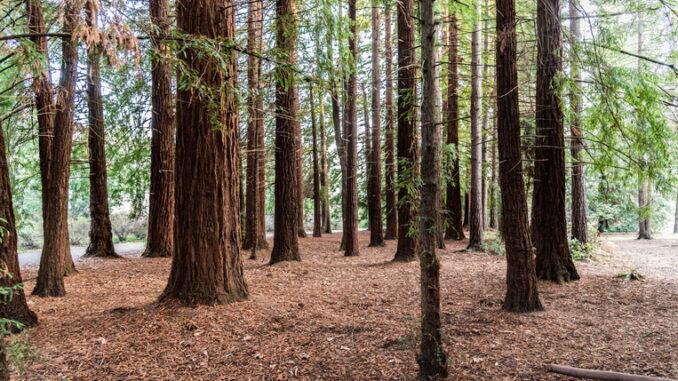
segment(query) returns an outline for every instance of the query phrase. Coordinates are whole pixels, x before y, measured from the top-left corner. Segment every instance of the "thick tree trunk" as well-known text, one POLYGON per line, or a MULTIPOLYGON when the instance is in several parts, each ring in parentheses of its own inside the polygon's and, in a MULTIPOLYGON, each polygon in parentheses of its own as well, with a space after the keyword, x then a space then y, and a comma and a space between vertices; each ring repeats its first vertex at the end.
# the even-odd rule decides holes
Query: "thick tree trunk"
MULTIPOLYGON (((202 73, 203 86, 219 90, 213 99, 193 87, 178 89, 177 100, 176 189, 175 250, 167 286, 159 299, 164 302, 176 301, 189 305, 201 304, 212 305, 247 299, 248 294, 240 255, 239 196, 239 147, 237 109, 234 91, 236 84, 236 58, 232 51, 221 52, 227 64, 225 71, 214 58, 205 57, 192 48, 188 48, 179 56, 189 68, 202 73), (214 109, 213 104, 221 105, 214 109)), ((178 0, 177 5, 177 23, 179 32, 197 37, 233 39, 235 34, 234 8, 231 1, 203 0, 178 0)))
POLYGON ((296 75, 291 66, 295 65, 297 56, 296 49, 297 36, 296 5, 296 0, 276 0, 276 7, 277 23, 275 23, 276 45, 281 62, 276 69, 276 112, 275 121, 276 125, 275 142, 275 201, 274 224, 274 240, 270 263, 272 264, 283 261, 301 260, 298 244, 298 233, 299 223, 298 219, 299 197, 297 193, 300 189, 297 183, 299 179, 297 166, 301 164, 298 159, 299 143, 297 136, 297 122, 298 100, 296 75))
POLYGON ((515 312, 529 312, 543 309, 539 298, 528 219, 527 204, 523 176, 521 150, 521 138, 518 88, 516 21, 515 0, 496 0, 496 66, 497 96, 497 132, 499 155, 499 179, 501 190, 501 212, 502 218, 501 231, 505 244, 507 259, 507 291, 503 306, 505 310, 515 312))
POLYGON ((356 106, 357 90, 357 72, 356 72, 358 52, 357 39, 358 39, 356 17, 356 0, 349 0, 349 19, 351 19, 349 37, 349 50, 351 54, 350 71, 347 86, 347 109, 346 113, 347 119, 345 123, 346 129, 344 133, 346 140, 346 167, 347 171, 346 175, 346 207, 344 241, 345 256, 355 256, 359 255, 358 232, 358 211, 356 167, 357 149, 357 110, 356 106))
POLYGON ((397 186, 396 169, 397 169, 395 153, 395 123, 393 103, 393 60, 392 37, 392 22, 391 3, 386 1, 385 17, 385 39, 384 46, 385 68, 385 101, 384 105, 385 111, 385 179, 386 217, 386 227, 384 237, 385 240, 392 240, 397 239, 398 229, 397 186))
POLYGON ((172 90, 172 67, 167 56, 169 50, 164 43, 164 39, 170 34, 170 21, 168 15, 168 0, 151 0, 150 5, 151 19, 157 31, 152 37, 151 41, 157 55, 151 62, 152 90, 151 97, 152 107, 151 130, 151 170, 147 242, 143 257, 171 257, 174 250, 174 182, 175 148, 174 141, 175 117, 172 90))
POLYGON ((579 43, 580 37, 580 16, 577 6, 573 0, 569 0, 570 29, 571 43, 571 54, 570 58, 571 72, 570 77, 573 81, 574 87, 570 95, 570 101, 573 112, 573 119, 570 127, 572 140, 570 149, 572 157, 572 177, 571 190, 572 194, 571 201, 572 227, 571 232, 572 237, 583 243, 588 243, 587 230, 587 207, 585 177, 585 170, 583 162, 580 156, 584 146, 584 142, 580 117, 583 112, 583 106, 578 82, 581 80, 581 72, 579 66, 577 54, 575 51, 575 45, 579 43))
MULTIPOLYGON (((481 22, 477 21, 472 34, 472 58, 471 67, 472 71, 471 106, 471 172, 470 195, 469 234, 469 239, 468 250, 478 250, 482 248, 483 238, 483 205, 482 182, 482 139, 481 113, 482 105, 482 80, 480 67, 482 63, 481 50, 481 22)), ((477 2, 476 14, 481 15, 480 2, 477 2)))
MULTIPOLYGON (((100 59, 101 51, 99 47, 95 46, 88 51, 87 62, 88 67, 87 78, 87 88, 89 117, 88 142, 89 153, 90 205, 90 212, 91 224, 89 234, 90 242, 84 256, 89 257, 101 257, 118 258, 113 245, 110 213, 108 200, 107 173, 105 141, 104 114, 101 91, 100 59)), ((97 28, 98 10, 91 2, 86 2, 87 25, 91 28, 97 28)))
MULTIPOLYGON (((47 178, 42 182, 47 186, 43 190, 44 204, 43 219, 44 241, 37 281, 32 294, 44 297, 65 295, 64 274, 75 271, 70 251, 68 228, 68 199, 73 127, 73 113, 78 56, 76 40, 65 38, 62 42, 62 64, 59 87, 54 107, 55 111, 53 136, 49 147, 40 152, 49 152, 50 157, 41 157, 41 160, 47 160, 48 164, 44 165, 46 172, 40 173, 47 178)), ((79 10, 76 6, 79 2, 67 1, 65 5, 63 32, 70 33, 77 27, 79 10)))
POLYGON ((398 133, 397 139, 398 171, 398 180, 401 184, 398 188, 398 241, 394 261, 410 262, 416 260, 417 246, 417 235, 410 232, 412 224, 416 224, 416 205, 418 196, 412 185, 418 176, 416 132, 416 65, 414 45, 415 41, 414 34, 413 0, 403 0, 397 4, 398 73, 397 123, 398 133))
POLYGON ((436 49, 435 44, 436 36, 433 4, 435 0, 421 0, 422 75, 423 79, 421 134, 421 178, 422 182, 420 216, 421 217, 419 255, 420 262, 421 312, 421 341, 417 361, 419 365, 419 377, 424 380, 447 378, 447 362, 443 346, 441 313, 440 308, 440 291, 439 272, 440 266, 436 253, 439 224, 438 212, 441 189, 439 180, 440 172, 439 108, 437 92, 436 59, 436 49))
POLYGON ((322 237, 322 220, 321 197, 320 170, 320 165, 318 155, 318 138, 315 107, 315 103, 313 91, 313 85, 309 83, 309 92, 311 115, 312 137, 313 185, 314 218, 313 237, 322 237))
MULTIPOLYGON (((12 288, 23 283, 18 259, 16 223, 12 199, 9 171, 4 134, 0 126, 0 253, 0 288, 12 288)), ((15 289, 10 298, 0 301, 0 317, 6 319, 17 321, 28 327, 32 327, 38 324, 37 315, 28 307, 23 287, 15 289)), ((0 341, 4 340, 0 335, 0 341)))
POLYGON ((538 0, 537 5, 537 31, 538 49, 536 103, 536 125, 535 172, 532 218, 533 243, 536 248, 536 265, 537 275, 540 279, 551 280, 559 283, 580 279, 570 255, 567 238, 567 225, 565 209, 565 177, 563 115, 560 107, 558 91, 555 84, 562 68, 560 53, 562 47, 560 27, 560 0, 538 0))
POLYGON ((368 190, 367 197, 369 217, 370 241, 369 246, 373 247, 384 246, 382 218, 381 183, 381 76, 380 68, 381 62, 379 46, 380 32, 381 25, 379 15, 381 13, 379 0, 372 0, 371 18, 372 24, 372 66, 371 70, 372 76, 371 101, 372 121, 371 146, 368 164, 370 166, 368 182, 368 190))
MULTIPOLYGON (((245 231, 243 242, 243 248, 250 249, 256 244, 256 248, 265 248, 269 246, 266 240, 264 206, 265 208, 265 163, 264 128, 264 100, 260 80, 262 68, 261 58, 248 54, 248 65, 247 69, 249 93, 247 101, 248 107, 247 144, 247 190, 246 194, 245 231)), ((263 26, 263 5, 262 0, 248 1, 248 50, 252 52, 262 52, 263 48, 262 42, 263 26)))
POLYGON ((448 54, 447 113, 446 111, 447 124, 447 144, 452 146, 453 152, 450 177, 447 187, 445 216, 446 218, 446 238, 457 240, 461 240, 465 238, 463 228, 459 164, 459 143, 458 88, 458 28, 456 15, 452 14, 449 22, 448 41, 449 47, 448 54))

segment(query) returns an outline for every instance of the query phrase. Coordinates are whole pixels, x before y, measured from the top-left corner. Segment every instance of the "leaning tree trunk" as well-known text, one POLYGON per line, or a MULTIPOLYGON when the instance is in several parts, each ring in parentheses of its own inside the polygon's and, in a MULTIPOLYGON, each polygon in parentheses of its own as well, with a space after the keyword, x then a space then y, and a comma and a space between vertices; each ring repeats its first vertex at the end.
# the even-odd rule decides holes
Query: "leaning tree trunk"
POLYGON ((453 151, 452 160, 450 167, 451 171, 447 187, 445 216, 447 221, 446 238, 457 240, 461 240, 465 238, 463 229, 460 175, 459 166, 459 132, 458 99, 458 32, 457 19, 454 13, 449 21, 448 42, 449 46, 448 55, 448 67, 447 110, 446 116, 447 120, 447 144, 451 146, 453 151))
POLYGON ((359 255, 358 233, 358 210, 356 165, 357 151, 357 109, 356 105, 357 91, 357 74, 356 70, 358 57, 356 11, 356 0, 349 0, 348 12, 350 21, 349 44, 349 50, 351 54, 349 77, 347 83, 347 108, 346 113, 347 119, 345 123, 346 127, 344 133, 346 141, 346 205, 344 241, 345 256, 355 256, 359 255))
POLYGON ((385 40, 384 44, 385 72, 386 81, 385 88, 385 179, 386 217, 386 226, 384 239, 389 240, 397 239, 398 229, 397 185, 396 170, 397 168, 395 154, 395 141, 394 130, 395 124, 393 102, 393 71, 392 24, 391 3, 386 1, 385 18, 385 40))
POLYGON ((580 16, 577 6, 573 0, 569 0, 571 51, 570 59, 571 71, 570 77, 573 81, 573 88, 570 95, 570 101, 573 113, 573 119, 570 127, 572 140, 570 150, 572 157, 571 192, 572 190, 571 203, 572 225, 571 236, 582 243, 588 243, 587 230, 587 207, 584 164, 580 156, 584 147, 584 142, 580 117, 583 112, 582 98, 580 93, 579 84, 581 80, 581 72, 579 66, 575 45, 579 43, 581 33, 580 30, 580 16))
MULTIPOLYGON (((260 80, 262 68, 261 59, 253 54, 247 56, 248 62, 247 71, 249 92, 247 100, 248 113, 247 136, 247 172, 246 183, 247 191, 245 197, 245 224, 243 244, 243 249, 250 249, 256 245, 257 248, 265 248, 269 246, 266 240, 264 207, 265 201, 264 187, 265 177, 264 116, 264 100, 260 80)), ((263 27, 263 5, 262 0, 248 1, 248 51, 259 54, 263 49, 262 41, 263 27)))
POLYGON ((151 19, 158 33, 152 34, 151 42, 156 53, 151 62, 152 89, 151 98, 152 105, 151 128, 151 168, 147 242, 143 257, 171 257, 174 250, 174 175, 175 155, 174 136, 175 120, 172 91, 172 69, 168 55, 169 50, 163 41, 170 34, 170 21, 168 15, 168 0, 151 0, 150 5, 151 19))
POLYGON ((416 115, 416 64, 414 48, 415 39, 414 34, 413 0, 403 0, 397 4, 398 64, 397 132, 398 178, 401 185, 398 191, 398 241, 394 261, 408 262, 416 260, 417 240, 417 235, 410 232, 412 224, 416 224, 416 204, 417 200, 416 187, 410 186, 416 183, 417 172, 416 115))
POLYGON ((506 311, 517 312, 539 311, 543 309, 539 298, 530 233, 522 166, 519 97, 518 89, 516 21, 515 0, 496 0, 496 36, 497 133, 499 156, 499 179, 501 191, 501 208, 502 222, 500 226, 506 249, 507 263, 507 289, 503 307, 506 311))
MULTIPOLYGON (((481 22, 477 20, 472 36, 472 58, 471 67, 472 71, 471 90, 471 110, 470 114, 471 120, 471 173, 469 219, 469 239, 468 250, 477 250, 482 248, 483 238, 483 205, 482 182, 482 151, 481 104, 482 100, 481 53, 480 47, 481 39, 481 22)), ((480 3, 478 0, 476 12, 479 16, 481 14, 480 3)))
POLYGON ((536 265, 537 275, 540 279, 551 280, 559 283, 580 279, 570 254, 567 239, 567 225, 565 209, 565 177, 563 116, 558 91, 555 85, 562 68, 560 53, 562 47, 560 28, 560 0, 539 0, 537 4, 537 37, 538 47, 536 101, 536 126, 535 175, 533 199, 532 224, 533 243, 536 249, 536 265))
POLYGON ((301 260, 298 244, 298 218, 299 198, 297 194, 299 188, 297 184, 298 178, 298 171, 297 166, 301 164, 298 160, 297 153, 299 149, 297 135, 297 114, 298 108, 297 79, 293 67, 296 63, 297 26, 296 21, 296 0, 276 0, 276 7, 277 22, 275 24, 276 44, 280 62, 277 66, 275 75, 276 81, 275 183, 274 239, 270 262, 272 264, 283 261, 301 260))
MULTIPOLYGON (((59 89, 55 106, 54 133, 49 149, 43 150, 49 152, 50 156, 42 159, 48 160, 46 167, 47 171, 40 174, 45 177, 46 189, 43 189, 44 205, 43 225, 44 229, 44 241, 36 285, 32 293, 44 297, 65 295, 64 280, 64 275, 74 270, 70 249, 68 229, 68 198, 73 129, 74 125, 73 114, 78 55, 76 41, 72 38, 62 40, 62 64, 59 89)), ((65 6, 64 21, 64 32, 70 34, 77 27, 79 10, 76 6, 78 2, 67 1, 65 6)))
POLYGON ((322 237, 322 219, 321 196, 320 171, 320 166, 318 154, 318 138, 316 118, 314 94, 313 93, 313 85, 309 83, 309 92, 311 115, 312 137, 312 144, 313 188, 314 220, 313 237, 322 237))
POLYGON ((372 24, 372 66, 371 70, 372 76, 371 103, 372 118, 371 147, 369 154, 369 160, 367 164, 370 166, 368 181, 368 188, 367 197, 369 217, 370 241, 369 246, 373 247, 378 246, 384 246, 382 218, 381 185, 381 97, 380 54, 379 46, 380 30, 380 23, 379 14, 380 10, 378 0, 372 0, 371 18, 372 24))
MULTIPOLYGON (((104 112, 101 91, 101 80, 100 69, 101 47, 93 46, 88 53, 87 60, 88 69, 87 76, 87 87, 89 119, 88 139, 89 157, 90 201, 89 207, 91 222, 89 234, 90 242, 84 256, 89 257, 100 257, 119 258, 114 249, 108 197, 106 156, 105 144, 104 112)), ((91 28, 97 28, 98 10, 92 2, 86 2, 87 25, 91 28)))
POLYGON ((419 233, 420 237, 419 253, 421 280, 421 341, 417 361, 419 365, 419 377, 424 380, 447 378, 447 362, 443 346, 441 313, 440 308, 440 291, 439 272, 440 266, 436 253, 439 226, 438 212, 441 189, 439 180, 440 174, 439 106, 437 93, 436 52, 435 42, 436 38, 435 21, 433 6, 434 0, 422 0, 421 5, 422 74, 423 80, 421 123, 421 201, 420 214, 421 220, 419 233))
MULTIPOLYGON (((202 73, 203 86, 217 90, 213 95, 204 94, 198 88, 179 86, 177 98, 176 189, 175 249, 168 283, 159 300, 166 302, 175 300, 183 304, 193 305, 198 304, 211 305, 243 300, 248 296, 240 253, 239 198, 239 143, 236 96, 236 58, 232 49, 222 52, 226 67, 214 58, 204 56, 193 48, 186 48, 179 57, 189 68, 202 73)), ((203 38, 232 40, 235 34, 234 3, 214 0, 178 0, 177 5, 177 25, 181 33, 203 38)))
MULTIPOLYGON (((18 259, 16 223, 12 199, 9 171, 4 134, 0 126, 0 254, 0 289, 12 288, 23 283, 18 259)), ((5 300, 0 300, 0 317, 6 319, 17 321, 28 327, 32 327, 38 324, 37 315, 28 307, 23 287, 14 290, 12 297, 5 300)), ((4 340, 0 335, 0 341, 4 340)))

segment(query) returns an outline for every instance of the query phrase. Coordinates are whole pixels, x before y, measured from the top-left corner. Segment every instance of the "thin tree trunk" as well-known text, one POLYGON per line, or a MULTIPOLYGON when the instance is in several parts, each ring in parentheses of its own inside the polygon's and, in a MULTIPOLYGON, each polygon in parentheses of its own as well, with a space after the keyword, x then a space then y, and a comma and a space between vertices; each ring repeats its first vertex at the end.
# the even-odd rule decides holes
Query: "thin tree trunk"
POLYGON ((447 220, 446 237, 447 239, 461 240, 465 238, 463 229, 460 175, 459 166, 459 139, 458 94, 458 28, 456 15, 452 14, 449 22, 448 41, 449 46, 448 55, 448 68, 447 111, 446 115, 447 121, 447 144, 452 146, 453 153, 452 158, 450 178, 447 185, 446 204, 446 211, 445 216, 447 220))
MULTIPOLYGON (((46 189, 43 189, 44 205, 43 225, 44 229, 44 241, 37 281, 32 294, 44 297, 65 295, 64 280, 64 274, 75 271, 70 251, 68 228, 68 200, 73 128, 73 113, 78 56, 76 40, 65 38, 62 42, 62 64, 59 87, 55 104, 54 131, 49 148, 42 150, 50 153, 46 167, 47 171, 41 175, 46 175, 46 189)), ((77 26, 80 9, 76 8, 78 2, 67 1, 65 5, 63 31, 70 34, 77 26)))
POLYGON ((277 21, 275 25, 276 45, 281 63, 277 65, 275 74, 276 82, 276 112, 275 121, 276 125, 275 142, 275 201, 274 224, 274 240, 270 263, 272 264, 283 261, 301 260, 298 243, 298 230, 299 187, 296 183, 299 179, 297 166, 301 164, 298 159, 297 118, 298 104, 297 81, 296 75, 291 66, 295 65, 297 57, 296 49, 297 35, 296 0, 276 0, 276 11, 277 21))
POLYGON ((677 192, 676 200, 676 204, 674 220, 674 224, 673 233, 678 233, 678 194, 677 192))
POLYGON ((463 227, 468 229, 469 225, 470 205, 470 196, 468 191, 464 193, 464 210, 463 223, 463 227))
POLYGON ((371 176, 370 174, 371 168, 371 161, 370 156, 371 148, 371 136, 370 113, 370 107, 368 101, 364 81, 361 85, 363 104, 363 113, 364 129, 363 142, 364 152, 365 190, 367 199, 368 225, 368 230, 371 230, 370 215, 370 203, 369 198, 371 176))
POLYGON ((327 149, 327 133, 325 117, 325 97, 321 96, 319 104, 320 118, 320 144, 321 148, 320 159, 320 168, 321 170, 320 175, 322 206, 322 224, 324 233, 330 234, 332 233, 330 203, 329 195, 328 172, 327 149))
POLYGON ((577 280, 579 276, 569 252, 567 237, 567 225, 565 209, 565 178, 563 117, 558 92, 554 85, 562 69, 560 53, 562 47, 560 27, 560 0, 537 0, 537 32, 538 48, 536 102, 536 126, 535 175, 533 199, 532 222, 533 243, 536 249, 536 264, 537 276, 541 279, 555 281, 559 283, 577 280))
MULTIPOLYGON (((239 170, 239 139, 236 100, 234 90, 236 86, 236 58, 232 51, 221 52, 227 66, 220 70, 220 63, 213 58, 205 57, 191 47, 181 53, 180 58, 190 69, 201 72, 203 85, 211 89, 219 89, 213 100, 196 88, 179 86, 177 98, 176 189, 175 250, 167 286, 159 299, 163 302, 177 301, 189 305, 201 304, 211 305, 243 300, 248 296, 240 253, 239 198, 240 175, 239 170), (214 104, 221 105, 216 110, 214 104)), ((202 0, 178 0, 177 5, 177 23, 179 32, 197 37, 233 39, 235 34, 234 10, 232 1, 202 0)))
MULTIPOLYGON (((472 34, 472 60, 471 67, 472 71, 471 106, 471 172, 470 199, 469 230, 469 239, 468 250, 478 250, 482 248, 483 238, 483 211, 482 180, 482 128, 481 124, 482 94, 482 80, 480 67, 482 58, 480 49, 481 37, 481 22, 477 21, 472 34)), ((480 2, 477 2, 476 14, 480 15, 481 11, 480 2)))
MULTIPOLYGON (((297 141, 296 159, 298 163, 296 166, 297 170, 297 188, 298 186, 297 195, 299 205, 297 209, 298 217, 297 216, 298 224, 298 236, 301 238, 306 238, 307 236, 305 225, 305 215, 304 208, 305 194, 304 185, 303 162, 303 140, 301 134, 301 126, 299 121, 295 119, 295 134, 297 141)), ((298 97, 297 99, 297 110, 298 108, 298 97)))
MULTIPOLYGON (((639 234, 638 239, 652 239, 650 219, 651 217, 651 207, 650 184, 644 173, 644 168, 641 168, 641 173, 639 174, 638 195, 639 217, 639 234)), ((639 57, 643 52, 643 19, 642 14, 638 13, 637 32, 637 50, 639 57)), ((637 60, 637 69, 640 73, 642 63, 640 59, 637 60)))
MULTIPOLYGON (((101 55, 100 47, 95 46, 90 49, 87 58, 88 62, 87 85, 89 120, 88 141, 89 157, 90 201, 90 212, 91 224, 89 233, 90 243, 84 255, 88 257, 103 257, 118 258, 113 245, 109 205, 108 200, 107 173, 105 141, 104 114, 101 91, 100 59, 101 55)), ((87 25, 91 28, 97 28, 98 10, 92 2, 86 2, 87 25)))
POLYGON ((369 217, 370 241, 369 246, 373 247, 384 246, 382 218, 381 183, 381 76, 380 68, 381 64, 381 59, 379 47, 380 31, 381 25, 379 15, 380 11, 379 0, 372 0, 371 18, 372 24, 372 58, 371 67, 372 78, 371 101, 372 121, 371 146, 368 164, 370 166, 368 182, 368 190, 367 197, 369 217))
POLYGON ((497 133, 499 156, 499 179, 501 190, 501 209, 502 221, 500 226, 505 245, 507 258, 507 289, 503 307, 506 311, 517 312, 526 312, 542 310, 543 308, 539 299, 528 218, 527 204, 523 177, 517 65, 517 45, 515 0, 496 0, 496 36, 497 133))
POLYGON ((415 41, 414 34, 413 0, 402 0, 397 5, 398 75, 397 122, 398 134, 397 138, 398 174, 399 187, 398 192, 398 241, 394 261, 408 262, 416 260, 417 246, 417 235, 410 232, 412 225, 416 223, 416 207, 417 199, 416 188, 411 185, 415 183, 418 173, 417 169, 416 116, 416 65, 414 45, 415 41))
POLYGON ((489 191, 489 218, 488 227, 496 229, 498 226, 497 219, 497 147, 497 118, 495 113, 493 120, 493 140, 491 146, 491 179, 489 191))
MULTIPOLYGON (((482 144, 481 155, 482 159, 481 164, 481 174, 482 218, 482 229, 485 230, 488 226, 488 192, 491 184, 488 185, 488 160, 487 156, 488 152, 488 144, 490 132, 488 127, 489 125, 490 108, 489 96, 483 105, 484 99, 481 94, 482 119, 481 136, 482 144)), ((490 80, 489 73, 489 43, 490 39, 489 28, 489 18, 483 17, 482 23, 483 27, 481 33, 483 44, 482 56, 479 61, 482 66, 482 77, 480 81, 480 85, 482 90, 485 81, 490 80)), ((489 11, 489 4, 488 0, 484 0, 484 7, 485 11, 489 11)), ((481 15, 485 14, 481 8, 481 15)))
POLYGON ((357 66, 358 50, 357 42, 356 0, 349 0, 349 18, 351 21, 349 29, 349 50, 351 54, 350 70, 347 85, 347 109, 346 113, 347 119, 345 123, 346 129, 344 132, 346 140, 346 163, 347 173, 345 229, 343 233, 344 239, 345 256, 359 256, 358 233, 357 179, 356 174, 357 140, 357 112, 356 108, 357 88, 357 74, 356 70, 357 66))
MULTIPOLYGON (((0 126, 0 254, 0 289, 12 288, 23 283, 18 259, 16 223, 12 199, 7 152, 4 134, 0 126)), ((28 327, 36 326, 38 322, 37 315, 28 307, 24 289, 21 287, 15 290, 10 298, 0 301, 0 317, 6 319, 17 321, 28 327)), ((4 340, 0 335, 0 341, 4 340)))
POLYGON ((169 7, 168 0, 150 0, 150 7, 151 19, 157 31, 150 40, 157 54, 151 61, 152 90, 151 97, 152 106, 151 129, 151 169, 147 245, 141 257, 171 257, 174 251, 174 181, 175 149, 174 140, 175 118, 172 91, 172 67, 168 56, 169 50, 163 41, 170 33, 169 7))
POLYGON ((443 345, 441 313, 440 308, 440 289, 439 274, 440 266, 436 253, 439 226, 438 212, 441 189, 439 180, 440 172, 439 108, 437 92, 435 29, 435 19, 433 7, 434 0, 422 0, 421 7, 422 72, 423 79, 421 133, 421 179, 422 183, 420 217, 420 243, 419 247, 421 300, 421 340, 417 361, 419 365, 419 377, 424 380, 447 378, 447 363, 443 345))
POLYGON ((384 240, 392 240, 397 239, 398 229, 397 186, 396 170, 397 168, 395 154, 395 138, 394 133, 395 123, 393 103, 393 60, 392 37, 392 22, 391 3, 386 1, 385 17, 385 40, 384 44, 385 72, 386 81, 385 88, 385 185, 386 211, 386 226, 384 240))
POLYGON ((322 237, 322 220, 321 197, 320 168, 318 154, 318 137, 316 119, 314 94, 313 93, 313 85, 309 83, 309 92, 311 115, 312 137, 312 150, 313 172, 313 190, 314 212, 314 222, 313 237, 322 237))
POLYGON ((585 177, 585 170, 584 165, 580 156, 584 146, 584 141, 581 126, 580 116, 583 112, 583 106, 578 83, 581 81, 581 73, 575 49, 576 44, 578 44, 580 39, 580 15, 574 0, 569 0, 570 29, 571 43, 571 54, 570 58, 571 72, 570 76, 573 82, 574 88, 570 95, 570 101, 573 112, 573 119, 570 128, 572 137, 570 150, 572 157, 572 180, 571 187, 572 195, 571 200, 572 230, 571 228, 572 237, 583 243, 588 243, 587 230, 587 207, 585 177))

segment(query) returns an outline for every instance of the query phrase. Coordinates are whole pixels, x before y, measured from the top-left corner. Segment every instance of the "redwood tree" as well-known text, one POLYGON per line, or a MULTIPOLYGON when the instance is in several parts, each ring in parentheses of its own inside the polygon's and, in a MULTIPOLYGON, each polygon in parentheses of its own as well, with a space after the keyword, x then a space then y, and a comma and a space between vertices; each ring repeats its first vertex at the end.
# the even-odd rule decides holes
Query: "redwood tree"
POLYGON ((301 189, 297 186, 299 161, 297 154, 299 150, 297 135, 297 113, 298 109, 297 76, 292 66, 296 64, 297 23, 296 18, 296 0, 276 0, 276 20, 275 24, 276 48, 280 62, 277 66, 274 77, 276 81, 275 146, 275 200, 274 223, 274 239, 270 262, 272 264, 283 261, 296 260, 301 260, 298 243, 298 210, 300 206, 297 192, 301 189))
POLYGON ((381 98, 380 53, 379 49, 380 25, 378 0, 372 0, 371 18, 372 26, 372 44, 371 48, 372 54, 372 77, 371 100, 372 124, 371 141, 367 165, 369 166, 367 182, 367 190, 368 213, 370 236, 370 241, 369 246, 384 246, 382 219, 381 190, 381 98))
POLYGON ((309 93, 311 117, 312 135, 312 155, 313 177, 314 226, 313 231, 313 237, 322 237, 322 216, 321 195, 320 172, 318 141, 318 135, 316 119, 315 102, 313 90, 313 85, 309 83, 309 93))
POLYGON ((560 105, 560 101, 555 82, 562 69, 560 53, 562 48, 560 26, 560 0, 537 0, 537 40, 538 46, 536 100, 536 135, 535 160, 535 176, 533 196, 532 223, 533 242, 536 249, 536 264, 537 276, 541 279, 563 282, 580 279, 570 255, 567 238, 567 226, 565 210, 565 179, 563 114, 560 105))
MULTIPOLYGON (((168 283, 159 300, 164 301, 176 300, 183 304, 193 305, 198 304, 211 305, 246 299, 248 292, 244 278, 240 253, 239 200, 239 149, 237 107, 235 95, 236 80, 235 55, 233 50, 218 51, 219 59, 211 52, 201 52, 189 41, 180 56, 183 65, 193 73, 199 73, 202 84, 201 88, 180 86, 177 95, 176 188, 175 235, 175 249, 168 283), (209 93, 200 90, 203 86, 213 91, 209 93)), ((197 38, 233 40, 235 34, 234 10, 232 1, 202 0, 178 0, 177 5, 177 25, 181 33, 197 38)), ((191 78, 179 78, 182 82, 191 78)))
POLYGON ((357 110, 356 106, 357 92, 357 76, 356 67, 358 52, 357 39, 356 0, 349 0, 348 12, 350 21, 349 44, 349 50, 351 54, 350 67, 347 83, 347 105, 344 137, 345 135, 346 165, 346 210, 345 217, 344 242, 345 256, 355 256, 359 255, 358 234, 358 210, 356 164, 357 154, 357 110))
POLYGON ((175 150, 174 140, 175 118, 172 91, 172 67, 167 56, 168 50, 163 40, 170 34, 170 21, 168 15, 168 0, 150 0, 150 7, 151 20, 157 33, 151 33, 151 42, 155 51, 151 61, 152 90, 151 95, 152 108, 151 125, 151 169, 147 242, 143 257, 170 257, 174 250, 174 180, 175 150))
POLYGON ((517 65, 517 49, 515 0, 497 0, 496 7, 496 73, 497 95, 497 124, 499 159, 499 176, 501 192, 501 208, 502 222, 500 226, 506 249, 507 263, 507 290, 503 309, 514 312, 525 312, 541 310, 542 306, 538 296, 537 281, 534 265, 533 250, 529 229, 528 216, 522 166, 518 82, 517 65))
POLYGON ((402 0, 397 4, 398 71, 397 125, 398 129, 397 143, 398 167, 398 220, 399 224, 397 250, 393 260, 407 262, 416 260, 417 236, 410 232, 411 224, 416 223, 415 217, 416 213, 415 203, 417 198, 414 183, 417 175, 417 152, 415 119, 416 115, 416 65, 414 45, 415 41, 414 33, 413 0, 402 0))
MULTIPOLYGON (((91 222, 89 234, 90 242, 84 256, 97 257, 120 257, 115 252, 112 237, 112 231, 108 199, 107 172, 105 145, 104 112, 101 91, 101 79, 100 68, 101 48, 95 45, 89 48, 87 59, 87 96, 89 116, 88 125, 89 170, 90 188, 90 203, 89 207, 91 222)), ((89 28, 97 29, 98 7, 92 2, 86 2, 86 21, 89 28)))
POLYGON ((393 101, 393 60, 392 37, 392 23, 391 2, 385 1, 385 28, 384 49, 385 71, 385 101, 384 105, 385 113, 385 180, 386 226, 384 239, 389 240, 397 239, 398 231, 397 185, 396 173, 395 142, 395 123, 393 101))

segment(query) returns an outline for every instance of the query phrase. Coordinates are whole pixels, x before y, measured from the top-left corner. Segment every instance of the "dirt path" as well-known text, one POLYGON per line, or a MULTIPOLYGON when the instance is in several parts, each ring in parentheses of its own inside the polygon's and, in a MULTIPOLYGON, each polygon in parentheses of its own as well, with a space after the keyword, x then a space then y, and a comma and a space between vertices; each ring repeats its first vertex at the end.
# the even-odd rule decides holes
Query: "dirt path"
MULTIPOLYGON (((37 267, 40 263, 41 249, 32 249, 19 253, 19 259, 20 265, 22 269, 30 267, 37 267)), ((124 242, 122 243, 115 244, 115 249, 118 254, 123 255, 129 255, 133 253, 137 253, 143 251, 145 247, 145 242, 124 242)), ((71 246, 71 253, 73 260, 77 262, 84 254, 86 250, 86 246, 71 246)))
POLYGON ((678 234, 656 234, 653 240, 636 240, 636 234, 607 234, 603 237, 603 241, 613 249, 614 255, 609 266, 618 271, 623 271, 636 268, 645 278, 658 279, 678 284, 678 234))

